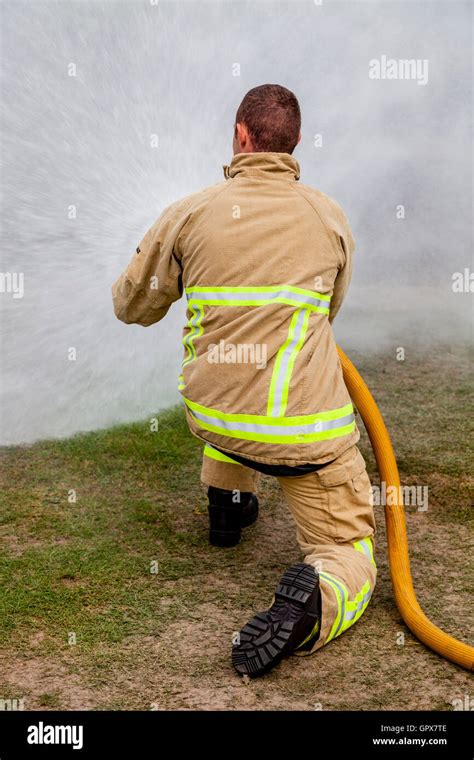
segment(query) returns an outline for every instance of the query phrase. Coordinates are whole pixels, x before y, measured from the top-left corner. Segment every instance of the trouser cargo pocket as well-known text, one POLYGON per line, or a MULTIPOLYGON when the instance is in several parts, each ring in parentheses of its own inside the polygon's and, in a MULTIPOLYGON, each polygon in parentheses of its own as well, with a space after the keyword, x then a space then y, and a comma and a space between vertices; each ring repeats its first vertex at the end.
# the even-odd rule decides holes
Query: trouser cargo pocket
POLYGON ((328 500, 328 509, 332 524, 334 539, 340 543, 352 542, 373 535, 375 531, 375 523, 371 501, 371 486, 364 459, 356 446, 352 446, 336 460, 323 469, 316 472, 320 485, 327 490, 328 500))

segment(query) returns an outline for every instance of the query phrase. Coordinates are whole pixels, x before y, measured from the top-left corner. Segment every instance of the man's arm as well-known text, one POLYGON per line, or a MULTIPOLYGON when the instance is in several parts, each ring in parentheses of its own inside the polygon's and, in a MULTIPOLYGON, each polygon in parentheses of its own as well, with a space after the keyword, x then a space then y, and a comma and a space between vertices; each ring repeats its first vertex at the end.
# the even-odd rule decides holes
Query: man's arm
POLYGON ((180 298, 183 291, 181 266, 176 250, 176 241, 182 226, 174 205, 165 210, 154 225, 150 228, 137 248, 135 253, 128 266, 112 287, 114 311, 118 319, 128 324, 133 323, 148 326, 161 320, 166 314, 172 303, 180 298))
POLYGON ((355 247, 354 240, 347 220, 344 216, 343 224, 341 232, 338 236, 338 240, 342 258, 342 265, 339 270, 334 283, 334 287, 330 305, 329 321, 332 323, 341 306, 349 286, 352 274, 353 264, 353 254, 355 247))

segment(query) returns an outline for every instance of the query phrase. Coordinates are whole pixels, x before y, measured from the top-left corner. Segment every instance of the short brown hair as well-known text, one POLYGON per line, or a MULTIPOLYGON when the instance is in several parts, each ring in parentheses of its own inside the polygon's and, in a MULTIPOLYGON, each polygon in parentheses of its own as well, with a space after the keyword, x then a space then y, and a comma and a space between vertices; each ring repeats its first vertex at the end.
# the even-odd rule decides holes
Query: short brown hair
POLYGON ((282 152, 291 154, 297 145, 301 126, 301 116, 299 104, 295 95, 285 87, 275 84, 265 84, 251 89, 244 97, 237 111, 236 122, 245 124, 251 138, 253 147, 256 152, 282 152))

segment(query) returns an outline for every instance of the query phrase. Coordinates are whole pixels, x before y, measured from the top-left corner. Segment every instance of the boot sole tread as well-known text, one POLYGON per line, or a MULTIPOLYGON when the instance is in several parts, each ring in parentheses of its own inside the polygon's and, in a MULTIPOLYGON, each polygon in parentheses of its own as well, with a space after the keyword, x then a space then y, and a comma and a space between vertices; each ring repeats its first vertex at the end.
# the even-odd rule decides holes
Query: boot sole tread
POLYGON ((239 643, 234 646, 232 652, 232 664, 239 674, 253 677, 262 675, 276 665, 291 648, 291 638, 296 623, 304 616, 305 606, 318 583, 318 578, 312 566, 301 563, 289 568, 281 578, 275 593, 275 602, 269 610, 258 613, 244 626, 240 633, 239 643))

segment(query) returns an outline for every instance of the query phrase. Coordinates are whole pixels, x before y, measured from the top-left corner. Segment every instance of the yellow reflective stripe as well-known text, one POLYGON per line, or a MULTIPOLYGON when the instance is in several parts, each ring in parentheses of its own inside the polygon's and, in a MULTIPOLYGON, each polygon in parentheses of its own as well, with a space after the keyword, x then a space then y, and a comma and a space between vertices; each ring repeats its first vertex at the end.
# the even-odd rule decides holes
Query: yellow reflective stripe
POLYGON ((188 353, 182 364, 183 368, 196 358, 196 352, 194 344, 194 340, 201 335, 203 331, 203 327, 201 322, 204 315, 204 307, 198 304, 189 304, 189 308, 192 313, 188 321, 187 327, 189 328, 189 331, 182 341, 188 353))
POLYGON ((185 290, 189 303, 213 306, 263 306, 275 303, 279 303, 299 307, 305 306, 310 310, 329 315, 330 296, 298 287, 286 285, 279 286, 245 287, 233 287, 219 286, 211 287, 197 286, 187 287, 185 290))
MULTIPOLYGON (((191 286, 185 288, 190 314, 187 325, 188 331, 183 340, 187 354, 182 363, 183 368, 197 358, 194 342, 203 332, 204 306, 262 306, 279 303, 299 308, 298 313, 304 308, 304 322, 300 325, 292 324, 301 329, 301 339, 296 347, 286 343, 286 349, 291 351, 289 357, 284 353, 280 355, 279 364, 284 375, 282 378, 276 377, 274 384, 271 388, 276 391, 275 406, 271 412, 275 415, 282 415, 286 409, 290 379, 294 362, 303 342, 310 312, 316 312, 328 315, 331 297, 325 294, 290 285, 278 285, 274 286, 243 286, 239 287, 217 286, 191 286)), ((178 388, 181 392, 185 388, 184 377, 179 379, 178 388)))
POLYGON ((295 286, 286 285, 266 286, 238 286, 234 287, 228 286, 190 286, 185 289, 186 295, 194 292, 201 293, 255 293, 257 294, 278 292, 283 289, 298 294, 314 296, 329 302, 331 297, 317 292, 295 286))
POLYGON ((339 408, 316 413, 309 415, 303 415, 283 417, 270 417, 266 415, 241 414, 227 413, 213 408, 209 408, 183 397, 186 404, 190 409, 213 417, 224 421, 240 423, 252 423, 256 425, 270 425, 276 427, 284 426, 292 427, 296 425, 306 425, 315 424, 319 421, 325 422, 344 418, 348 415, 353 414, 353 407, 351 402, 339 408))
POLYGON ((206 444, 204 448, 204 455, 215 460, 230 463, 238 466, 242 466, 241 463, 234 460, 227 456, 223 453, 206 444))
POLYGON ((310 434, 294 434, 290 432, 283 434, 273 434, 254 432, 227 430, 221 428, 204 422, 198 419, 193 414, 193 419, 202 429, 231 438, 276 444, 304 444, 321 440, 329 440, 351 434, 355 429, 355 422, 333 430, 310 434))
POLYGON ((338 409, 304 416, 288 417, 272 417, 261 415, 237 414, 230 414, 206 407, 191 401, 183 396, 185 402, 195 422, 204 429, 224 436, 246 440, 285 444, 302 443, 320 440, 327 440, 349 434, 355 429, 355 421, 352 404, 350 403, 338 409))
POLYGON ((308 324, 310 309, 303 307, 294 312, 289 326, 288 335, 277 354, 271 380, 267 408, 267 415, 278 417, 284 415, 288 400, 288 395, 292 371, 297 355, 303 346, 308 324))
POLYGON ((348 603, 344 622, 341 629, 341 633, 346 630, 356 622, 364 612, 368 605, 372 594, 372 590, 370 586, 370 582, 367 580, 360 591, 352 601, 348 603))
POLYGON ((373 549, 373 545, 371 540, 368 536, 367 538, 361 540, 353 543, 353 545, 356 551, 358 551, 366 555, 374 567, 376 566, 373 549))
POLYGON ((320 572, 319 575, 321 580, 325 581, 332 589, 336 597, 337 605, 337 613, 328 637, 325 643, 340 635, 355 623, 361 616, 367 607, 371 597, 372 591, 369 580, 365 582, 361 589, 351 601, 347 587, 340 580, 325 572, 320 572))

